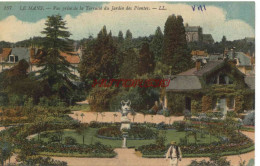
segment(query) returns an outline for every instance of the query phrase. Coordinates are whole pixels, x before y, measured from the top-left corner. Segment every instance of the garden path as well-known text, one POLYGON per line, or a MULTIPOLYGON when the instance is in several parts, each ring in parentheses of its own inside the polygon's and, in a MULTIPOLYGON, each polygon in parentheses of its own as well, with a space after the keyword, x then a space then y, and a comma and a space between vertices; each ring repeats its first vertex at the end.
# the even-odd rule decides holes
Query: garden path
MULTIPOLYGON (((75 111, 74 110, 73 114, 70 114, 71 117, 78 120, 82 123, 88 123, 92 121, 105 122, 121 122, 121 113, 119 112, 105 112, 101 113, 93 112, 75 111)), ((163 122, 167 124, 171 123, 175 121, 179 121, 183 120, 184 116, 174 116, 166 117, 162 115, 146 115, 144 116, 143 114, 137 113, 134 118, 131 114, 128 114, 128 118, 132 121, 131 122, 136 122, 140 123, 147 122, 154 123, 159 124, 157 123, 163 122)))
MULTIPOLYGON (((52 157, 55 159, 67 162, 69 166, 168 166, 169 162, 164 159, 160 158, 155 159, 143 158, 136 154, 134 149, 126 149, 119 148, 115 149, 115 151, 118 155, 114 158, 77 158, 69 157, 71 158, 65 157, 52 157)), ((232 161, 231 162, 232 166, 238 166, 240 161, 240 159, 245 160, 247 164, 250 159, 255 157, 255 151, 251 151, 253 152, 246 153, 239 156, 228 156, 227 159, 232 161)), ((204 159, 208 161, 208 158, 185 158, 180 162, 179 166, 187 166, 191 161, 195 159, 199 161, 204 159)), ((254 132, 243 132, 243 135, 244 134, 253 140, 255 140, 255 136, 254 132)))

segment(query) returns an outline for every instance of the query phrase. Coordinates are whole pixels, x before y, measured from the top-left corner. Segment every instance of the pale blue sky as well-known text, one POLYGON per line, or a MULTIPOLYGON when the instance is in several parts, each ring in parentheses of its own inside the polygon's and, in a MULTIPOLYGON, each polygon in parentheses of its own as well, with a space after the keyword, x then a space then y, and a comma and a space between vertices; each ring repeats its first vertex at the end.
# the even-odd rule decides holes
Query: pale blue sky
POLYGON ((0 2, 0 40, 12 41, 13 42, 26 39, 32 36, 39 36, 44 24, 44 19, 48 16, 55 14, 61 14, 68 23, 68 26, 72 34, 72 39, 79 39, 86 37, 90 34, 96 35, 103 25, 106 25, 109 31, 110 29, 115 36, 120 29, 124 32, 129 28, 132 32, 134 37, 145 36, 153 34, 157 26, 164 28, 164 24, 168 16, 172 14, 182 15, 185 23, 203 27, 203 32, 212 34, 213 38, 217 41, 221 40, 222 36, 226 35, 229 40, 241 39, 245 37, 254 37, 255 25, 255 2, 164 2, 142 2, 137 5, 145 6, 147 4, 150 8, 157 7, 157 5, 164 5, 169 9, 166 11, 158 11, 153 10, 147 11, 134 11, 130 13, 126 11, 115 11, 111 12, 99 11, 74 10, 66 11, 44 10, 40 11, 24 10, 20 10, 24 6, 44 6, 44 8, 53 8, 53 6, 63 7, 72 6, 105 6, 110 5, 110 7, 114 5, 117 6, 135 5, 139 2, 120 3, 120 2, 41 2, 0 2), (208 10, 203 12, 196 11, 195 13, 190 7, 194 5, 205 5, 208 10), (12 10, 3 10, 5 6, 12 6, 12 10))

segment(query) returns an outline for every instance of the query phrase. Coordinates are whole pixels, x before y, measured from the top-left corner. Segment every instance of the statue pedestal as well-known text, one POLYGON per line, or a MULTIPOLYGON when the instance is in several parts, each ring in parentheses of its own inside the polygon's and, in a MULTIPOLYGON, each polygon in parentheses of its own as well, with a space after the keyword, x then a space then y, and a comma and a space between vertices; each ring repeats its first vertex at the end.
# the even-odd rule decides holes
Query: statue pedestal
POLYGON ((126 137, 124 135, 123 140, 122 148, 127 148, 126 143, 126 137))
POLYGON ((121 126, 120 130, 122 131, 124 129, 130 129, 131 128, 130 125, 131 121, 130 123, 130 118, 129 120, 126 116, 122 116, 121 119, 121 126))
POLYGON ((121 123, 121 125, 120 130, 127 129, 127 130, 131 128, 130 125, 130 123, 121 123))

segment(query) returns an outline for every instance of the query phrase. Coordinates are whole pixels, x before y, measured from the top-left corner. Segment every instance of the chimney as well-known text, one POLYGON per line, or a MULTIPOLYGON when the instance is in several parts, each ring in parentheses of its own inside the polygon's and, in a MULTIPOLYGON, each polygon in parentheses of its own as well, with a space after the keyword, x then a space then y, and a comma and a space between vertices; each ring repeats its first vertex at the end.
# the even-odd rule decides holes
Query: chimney
POLYGON ((201 63, 198 59, 196 62, 196 71, 199 71, 201 67, 201 63))

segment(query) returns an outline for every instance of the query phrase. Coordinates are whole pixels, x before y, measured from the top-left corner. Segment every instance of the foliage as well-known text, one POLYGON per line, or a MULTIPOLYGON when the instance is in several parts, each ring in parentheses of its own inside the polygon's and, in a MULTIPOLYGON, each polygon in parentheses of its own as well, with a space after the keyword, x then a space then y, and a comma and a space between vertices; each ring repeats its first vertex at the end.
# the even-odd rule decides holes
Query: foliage
POLYGON ((192 114, 196 114, 200 112, 201 112, 202 108, 201 109, 202 105, 201 101, 197 100, 192 100, 191 103, 191 112, 192 114))
POLYGON ((119 77, 121 78, 128 79, 132 79, 137 75, 138 69, 138 55, 136 50, 134 49, 129 49, 124 52, 123 52, 121 56, 122 56, 122 63, 120 64, 120 68, 119 77))
POLYGON ((168 105, 169 111, 170 109, 170 114, 173 115, 182 115, 184 109, 185 103, 185 96, 182 94, 171 93, 167 93, 168 105))
POLYGON ((91 110, 98 111, 109 110, 110 102, 114 96, 118 93, 118 89, 115 87, 106 88, 104 87, 95 87, 94 89, 93 87, 89 94, 89 102, 91 110))
POLYGON ((243 124, 246 125, 251 126, 255 126, 255 112, 252 112, 247 115, 245 117, 243 121, 243 124))
MULTIPOLYGON (((164 34, 163 53, 162 62, 169 66, 171 66, 171 74, 176 74, 186 70, 190 68, 191 62, 191 57, 188 53, 187 50, 187 46, 185 30, 183 23, 183 19, 182 16, 180 16, 170 15, 167 19, 164 29, 164 34)), ((168 74, 170 73, 166 73, 164 74, 168 74)))
POLYGON ((65 57, 61 56, 61 52, 70 54, 70 51, 72 51, 71 43, 69 42, 70 32, 66 31, 68 27, 65 27, 66 23, 60 15, 51 15, 53 16, 48 16, 45 24, 46 26, 41 33, 46 36, 44 40, 43 46, 36 58, 39 60, 38 66, 42 68, 38 71, 40 75, 38 76, 42 83, 44 81, 49 88, 51 94, 55 94, 60 98, 68 102, 71 91, 75 88, 72 82, 77 77, 70 72, 70 68, 74 68, 66 59, 65 57))
POLYGON ((67 166, 67 163, 63 161, 60 161, 52 159, 49 157, 44 157, 39 156, 35 157, 29 157, 22 162, 23 163, 18 164, 18 166, 32 166, 36 165, 43 166, 49 165, 47 166, 67 166))
POLYGON ((94 80, 106 79, 109 80, 114 79, 118 77, 119 69, 119 56, 117 53, 117 49, 115 44, 114 43, 111 32, 108 34, 105 25, 98 34, 98 38, 91 42, 94 44, 92 46, 85 49, 79 69, 82 81, 84 81, 87 87, 85 88, 90 89, 91 85, 94 80))
POLYGON ((139 59, 138 66, 138 74, 141 75, 153 72, 155 64, 154 61, 154 56, 152 52, 150 50, 149 44, 147 43, 143 43, 143 44, 139 52, 139 57, 138 61, 139 59))
POLYGON ((204 112, 208 112, 206 111, 212 110, 212 97, 210 96, 203 96, 202 99, 202 111, 204 112))
POLYGON ((212 156, 210 159, 210 161, 203 160, 201 161, 192 160, 192 162, 187 166, 229 166, 231 165, 229 160, 228 162, 226 157, 212 156))
POLYGON ((166 131, 161 131, 160 133, 159 131, 159 135, 158 133, 155 141, 155 144, 159 146, 164 146, 166 142, 167 139, 166 135, 166 131))
POLYGON ((143 98, 138 91, 138 89, 136 88, 132 88, 128 91, 123 91, 121 92, 117 95, 112 98, 110 104, 110 110, 113 111, 121 109, 121 101, 124 100, 126 101, 129 100, 131 101, 131 108, 134 110, 139 110, 143 108, 144 100, 143 98))
POLYGON ((243 108, 244 104, 244 96, 240 95, 236 96, 235 97, 235 104, 236 102, 235 107, 235 111, 239 113, 241 113, 245 110, 243 110, 244 106, 243 108))
POLYGON ((153 39, 150 45, 151 47, 152 52, 154 53, 155 61, 161 61, 162 59, 162 53, 163 41, 164 37, 162 32, 160 28, 161 27, 157 27, 157 28, 154 35, 153 39))
MULTIPOLYGON (((128 131, 127 129, 128 134, 128 138, 131 139, 152 139, 156 137, 157 133, 151 129, 148 128, 143 126, 139 126, 133 125, 135 126, 131 126, 131 127, 128 131)), ((97 133, 100 137, 101 136, 116 138, 122 138, 122 134, 119 126, 114 126, 110 127, 100 128, 97 133)))
POLYGON ((76 144, 76 140, 72 137, 68 136, 69 137, 65 137, 65 144, 68 145, 75 145, 76 144))
POLYGON ((8 142, 4 142, 2 140, 0 143, 0 161, 3 166, 5 161, 6 160, 11 157, 13 149, 12 145, 8 142))

